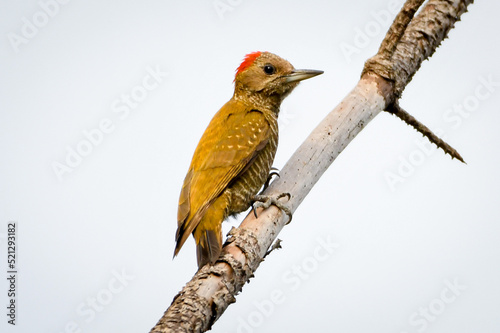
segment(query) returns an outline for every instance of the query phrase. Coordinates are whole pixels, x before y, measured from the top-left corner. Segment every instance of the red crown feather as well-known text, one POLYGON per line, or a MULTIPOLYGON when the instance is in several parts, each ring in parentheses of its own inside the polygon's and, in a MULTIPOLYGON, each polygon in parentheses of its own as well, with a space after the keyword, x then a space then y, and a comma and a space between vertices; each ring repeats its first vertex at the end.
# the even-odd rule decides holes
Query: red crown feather
POLYGON ((236 74, 235 77, 240 73, 247 69, 248 67, 252 65, 255 60, 263 53, 259 51, 258 51, 247 54, 244 58, 244 59, 240 65, 236 70, 236 74))

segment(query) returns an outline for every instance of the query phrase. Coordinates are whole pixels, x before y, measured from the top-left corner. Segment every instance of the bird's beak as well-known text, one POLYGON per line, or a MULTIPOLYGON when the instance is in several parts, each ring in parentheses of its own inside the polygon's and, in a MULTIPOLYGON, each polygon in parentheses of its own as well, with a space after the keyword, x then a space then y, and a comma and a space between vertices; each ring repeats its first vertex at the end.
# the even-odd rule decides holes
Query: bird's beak
POLYGON ((324 73, 324 71, 318 70, 299 69, 295 69, 289 74, 284 76, 286 79, 286 83, 296 82, 304 80, 324 73))

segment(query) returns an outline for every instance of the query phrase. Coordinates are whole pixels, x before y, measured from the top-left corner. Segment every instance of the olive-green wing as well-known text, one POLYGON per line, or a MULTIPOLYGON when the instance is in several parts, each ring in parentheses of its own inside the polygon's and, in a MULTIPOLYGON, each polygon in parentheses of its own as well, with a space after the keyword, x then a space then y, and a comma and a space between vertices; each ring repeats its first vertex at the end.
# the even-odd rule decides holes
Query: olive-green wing
POLYGON ((219 196, 228 185, 234 179, 253 162, 254 158, 265 146, 269 139, 270 126, 263 113, 257 110, 245 110, 243 105, 237 102, 230 101, 216 114, 203 135, 193 157, 192 163, 184 182, 179 201, 178 216, 178 228, 176 238, 177 242, 175 256, 189 235, 196 227, 200 221, 204 212, 213 200, 219 196))

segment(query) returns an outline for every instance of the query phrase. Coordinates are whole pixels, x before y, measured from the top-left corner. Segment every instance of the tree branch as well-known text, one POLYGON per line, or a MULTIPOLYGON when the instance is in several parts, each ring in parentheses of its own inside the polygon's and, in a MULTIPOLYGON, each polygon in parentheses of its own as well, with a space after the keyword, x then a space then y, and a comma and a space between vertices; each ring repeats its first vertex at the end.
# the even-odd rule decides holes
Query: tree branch
MULTIPOLYGON (((388 32, 377 54, 366 62, 362 75, 369 72, 373 72, 394 84, 394 93, 386 111, 395 115, 429 139, 446 153, 464 163, 465 162, 458 152, 443 140, 436 135, 427 127, 398 106, 398 101, 404 89, 418 69, 423 61, 432 55, 454 24, 446 25, 440 25, 441 21, 449 19, 449 15, 461 15, 472 1, 463 1, 450 11, 447 1, 429 1, 418 17, 412 21, 407 32, 399 36, 404 31, 416 11, 423 1, 419 0, 408 0, 398 15, 388 32)), ((456 21, 460 16, 455 16, 456 21)))
MULTIPOLYGON (((423 61, 432 55, 437 47, 473 0, 429 0, 422 10, 411 20, 422 1, 408 0, 386 36, 377 55, 367 61, 360 80, 354 88, 333 111, 328 114, 293 155, 280 172, 280 178, 276 179, 264 192, 268 195, 275 195, 285 192, 291 193, 291 197, 287 204, 293 213, 321 176, 341 152, 360 131, 378 114, 396 101, 423 61)), ((262 212, 260 208, 257 219, 253 213, 248 215, 239 227, 231 230, 220 257, 213 266, 207 265, 198 271, 175 298, 163 316, 151 331, 155 333, 170 332, 203 332, 209 329, 231 303, 235 301, 235 295, 240 292, 244 284, 252 277, 272 243, 287 221, 287 217, 276 207, 272 206, 262 212)))
POLYGON ((459 153, 452 147, 443 140, 436 135, 427 127, 421 123, 410 114, 402 108, 401 108, 397 102, 395 102, 389 106, 386 111, 396 116, 406 123, 414 128, 421 133, 426 137, 439 148, 443 149, 444 152, 448 154, 453 158, 457 159, 464 163, 465 162, 459 153))
POLYGON ((425 0, 407 0, 403 7, 396 17, 394 21, 390 27, 381 45, 377 54, 381 56, 386 59, 390 59, 392 56, 397 46, 407 27, 413 18, 415 14, 418 9, 422 4, 425 0))

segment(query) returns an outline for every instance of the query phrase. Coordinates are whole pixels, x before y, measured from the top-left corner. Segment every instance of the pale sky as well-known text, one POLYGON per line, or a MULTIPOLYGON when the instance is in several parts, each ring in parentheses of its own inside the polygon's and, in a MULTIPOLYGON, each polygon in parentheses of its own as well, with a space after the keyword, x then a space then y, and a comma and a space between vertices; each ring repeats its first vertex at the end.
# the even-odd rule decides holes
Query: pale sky
MULTIPOLYGON (((232 96, 234 71, 246 53, 259 50, 277 53, 298 68, 325 70, 324 74, 302 83, 283 103, 280 118, 280 143, 274 164, 279 170, 304 139, 357 83, 364 61, 375 53, 402 1, 246 1, 240 0, 178 1, 31 1, 1 3, 0 134, 0 275, 7 277, 7 226, 16 221, 16 326, 8 324, 9 281, 0 278, 0 303, 3 307, 0 323, 1 332, 149 332, 176 295, 196 271, 195 243, 191 237, 173 261, 178 196, 196 144, 214 113, 232 96)), ((498 172, 500 140, 500 86, 498 1, 476 1, 430 60, 425 62, 405 91, 400 104, 460 152, 467 164, 452 160, 408 126, 385 112, 377 116, 340 155, 295 213, 293 220, 279 235, 283 248, 269 256, 213 328, 213 332, 451 332, 498 332, 500 328, 500 177, 498 172)), ((225 233, 243 219, 243 215, 224 223, 225 233)))

